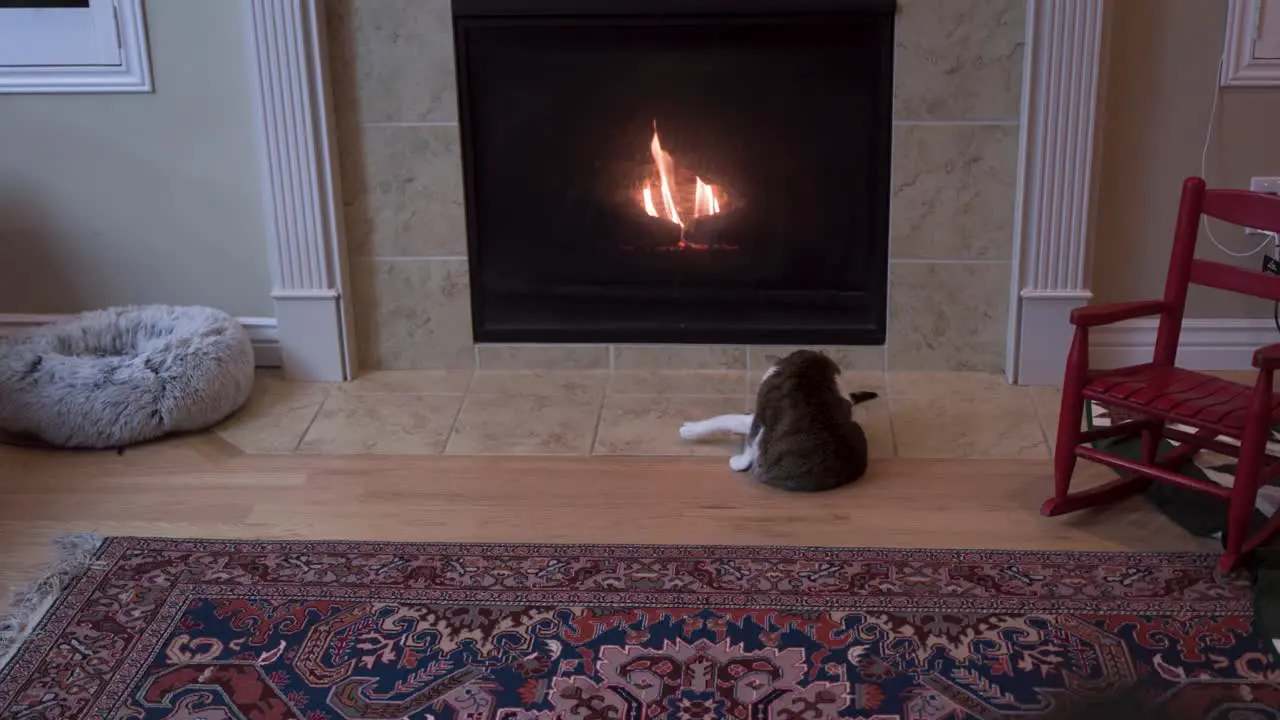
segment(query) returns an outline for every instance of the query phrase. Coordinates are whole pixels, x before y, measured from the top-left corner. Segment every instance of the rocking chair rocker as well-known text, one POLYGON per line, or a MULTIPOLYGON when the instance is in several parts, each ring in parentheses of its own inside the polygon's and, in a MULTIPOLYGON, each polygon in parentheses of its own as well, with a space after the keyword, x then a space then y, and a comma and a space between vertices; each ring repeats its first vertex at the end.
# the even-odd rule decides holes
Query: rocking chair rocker
POLYGON ((1240 563, 1242 557, 1280 532, 1280 512, 1253 536, 1246 539, 1259 485, 1280 475, 1280 459, 1266 453, 1271 428, 1280 422, 1280 396, 1274 394, 1273 373, 1280 365, 1280 343, 1256 350, 1252 363, 1259 373, 1252 387, 1174 366, 1189 284, 1196 284, 1280 302, 1280 277, 1194 257, 1202 214, 1236 225, 1280 233, 1280 198, 1238 190, 1206 190, 1203 179, 1192 177, 1184 183, 1163 299, 1077 308, 1070 317, 1076 331, 1067 360, 1054 463, 1055 495, 1042 505, 1042 515, 1054 516, 1109 504, 1144 490, 1153 481, 1168 483, 1225 499, 1229 505, 1224 553, 1218 563, 1218 571, 1228 573, 1240 563), (1153 362, 1110 370, 1089 368, 1089 329, 1126 320, 1160 316, 1153 362), (1234 485, 1230 488, 1175 472, 1203 448, 1238 458, 1234 485), (1081 492, 1068 492, 1077 458, 1091 460, 1125 472, 1119 479, 1081 492), (1081 430, 1081 419, 1086 400, 1119 409, 1135 419, 1104 428, 1081 430), (1103 438, 1138 436, 1142 438, 1141 459, 1133 460, 1095 448, 1090 443, 1103 438), (1165 438, 1181 443, 1170 451, 1158 452, 1165 438), (1169 425, 1190 426, 1192 433, 1169 425), (1219 439, 1224 436, 1238 441, 1238 445, 1219 439))

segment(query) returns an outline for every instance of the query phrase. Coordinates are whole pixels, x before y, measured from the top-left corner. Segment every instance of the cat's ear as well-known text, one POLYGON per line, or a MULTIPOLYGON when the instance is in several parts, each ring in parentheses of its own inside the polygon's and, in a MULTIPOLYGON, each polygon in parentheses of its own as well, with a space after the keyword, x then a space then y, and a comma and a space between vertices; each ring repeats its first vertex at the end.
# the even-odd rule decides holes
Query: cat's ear
POLYGON ((841 376, 842 371, 838 363, 832 358, 824 353, 821 353, 821 357, 825 360, 829 370, 834 376, 841 376))
POLYGON ((767 354, 764 356, 766 363, 770 366, 776 366, 781 359, 779 355, 773 354, 767 354))

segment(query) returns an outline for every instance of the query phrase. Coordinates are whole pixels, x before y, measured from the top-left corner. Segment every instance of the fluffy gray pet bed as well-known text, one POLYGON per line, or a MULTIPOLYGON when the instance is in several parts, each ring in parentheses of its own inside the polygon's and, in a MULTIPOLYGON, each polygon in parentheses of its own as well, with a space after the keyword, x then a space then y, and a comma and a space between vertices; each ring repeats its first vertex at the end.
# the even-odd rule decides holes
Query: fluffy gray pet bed
POLYGON ((157 306, 114 308, 86 313, 62 322, 38 327, 0 342, 0 431, 34 438, 61 447, 100 448, 121 447, 176 432, 197 430, 216 424, 247 401, 254 379, 254 356, 247 332, 230 316, 213 308, 157 306))

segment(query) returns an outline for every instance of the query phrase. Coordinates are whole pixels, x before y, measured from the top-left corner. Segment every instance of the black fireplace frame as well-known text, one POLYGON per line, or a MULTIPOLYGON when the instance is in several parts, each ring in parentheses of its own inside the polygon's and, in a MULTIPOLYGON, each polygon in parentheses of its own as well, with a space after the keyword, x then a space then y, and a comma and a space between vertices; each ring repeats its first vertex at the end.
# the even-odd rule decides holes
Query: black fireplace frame
MULTIPOLYGON (((864 294, 875 299, 873 325, 780 327, 754 329, 701 327, 694 338, 684 331, 665 328, 594 328, 588 331, 572 327, 545 327, 536 329, 495 326, 486 322, 483 291, 476 278, 482 277, 476 161, 470 151, 471 93, 468 84, 468 32, 473 26, 489 26, 506 21, 524 26, 544 21, 606 22, 612 19, 662 23, 661 18, 688 19, 729 16, 789 17, 851 12, 897 14, 897 0, 452 0, 459 118, 468 249, 473 338, 477 342, 580 343, 584 342, 883 345, 886 337, 888 305, 888 272, 893 90, 892 80, 880 87, 870 112, 881 119, 876 124, 874 181, 878 196, 870 200, 872 234, 884 240, 876 245, 867 263, 884 269, 871 277, 864 294)), ((893 68, 893 22, 887 25, 881 60, 893 68)))

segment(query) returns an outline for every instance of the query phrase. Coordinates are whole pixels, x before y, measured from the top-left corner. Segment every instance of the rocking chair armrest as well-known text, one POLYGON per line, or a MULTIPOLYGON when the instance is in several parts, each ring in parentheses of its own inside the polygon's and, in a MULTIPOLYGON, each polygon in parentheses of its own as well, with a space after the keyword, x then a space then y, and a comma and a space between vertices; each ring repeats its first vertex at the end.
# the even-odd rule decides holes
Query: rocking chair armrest
POLYGON ((1269 371, 1280 369, 1280 343, 1269 345, 1256 350, 1253 356, 1252 364, 1256 368, 1269 371))
POLYGON ((1082 307, 1072 310, 1070 318, 1072 324, 1078 327, 1091 327, 1107 325, 1126 320, 1160 314, 1165 308, 1165 303, 1160 300, 1148 300, 1144 301, 1124 302, 1082 307))

